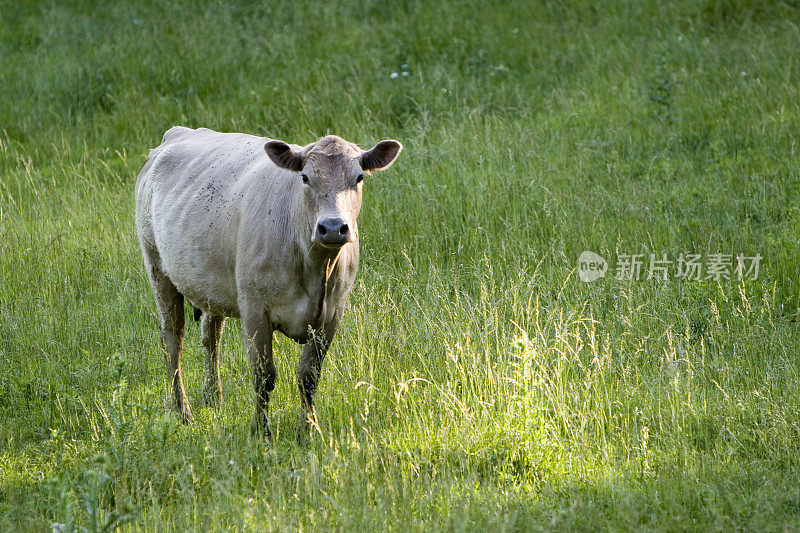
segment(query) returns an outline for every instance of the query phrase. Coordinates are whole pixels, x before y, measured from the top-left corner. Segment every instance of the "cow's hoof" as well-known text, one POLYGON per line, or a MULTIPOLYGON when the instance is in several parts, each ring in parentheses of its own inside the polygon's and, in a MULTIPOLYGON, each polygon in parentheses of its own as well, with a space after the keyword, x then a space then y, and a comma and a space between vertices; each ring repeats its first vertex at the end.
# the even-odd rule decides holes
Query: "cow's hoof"
POLYGON ((223 398, 222 391, 216 387, 210 388, 204 387, 201 398, 203 405, 209 407, 219 407, 223 402, 223 398))
POLYGON ((272 440, 272 434, 267 421, 257 421, 255 420, 251 422, 251 436, 258 438, 262 438, 266 440, 272 440))
POLYGON ((309 432, 307 426, 298 425, 296 432, 296 441, 299 446, 307 446, 310 442, 310 437, 309 432))
POLYGON ((176 413, 181 423, 185 424, 189 424, 194 422, 194 418, 191 412, 191 410, 187 405, 183 407, 176 407, 176 413))
POLYGON ((303 446, 307 445, 310 440, 310 436, 309 432, 310 428, 310 424, 308 416, 306 413, 301 413, 298 422, 296 430, 296 441, 298 445, 303 446))

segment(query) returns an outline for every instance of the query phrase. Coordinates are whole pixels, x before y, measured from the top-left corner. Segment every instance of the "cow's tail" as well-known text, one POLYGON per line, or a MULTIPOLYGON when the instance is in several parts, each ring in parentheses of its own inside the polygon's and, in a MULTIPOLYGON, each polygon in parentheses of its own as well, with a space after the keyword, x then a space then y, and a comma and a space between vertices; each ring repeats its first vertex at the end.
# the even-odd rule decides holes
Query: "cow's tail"
POLYGON ((201 318, 203 313, 201 309, 198 308, 193 306, 193 317, 195 322, 199 322, 201 318))

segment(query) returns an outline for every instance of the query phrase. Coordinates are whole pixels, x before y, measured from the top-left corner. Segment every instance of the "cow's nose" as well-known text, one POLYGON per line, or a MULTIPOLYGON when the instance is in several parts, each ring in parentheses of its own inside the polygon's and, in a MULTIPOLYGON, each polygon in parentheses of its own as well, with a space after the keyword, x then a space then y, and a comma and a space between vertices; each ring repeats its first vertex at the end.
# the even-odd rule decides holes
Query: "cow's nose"
POLYGON ((350 236, 349 227, 342 218, 326 218, 318 221, 315 230, 314 241, 320 242, 324 244, 343 244, 350 241, 350 236))

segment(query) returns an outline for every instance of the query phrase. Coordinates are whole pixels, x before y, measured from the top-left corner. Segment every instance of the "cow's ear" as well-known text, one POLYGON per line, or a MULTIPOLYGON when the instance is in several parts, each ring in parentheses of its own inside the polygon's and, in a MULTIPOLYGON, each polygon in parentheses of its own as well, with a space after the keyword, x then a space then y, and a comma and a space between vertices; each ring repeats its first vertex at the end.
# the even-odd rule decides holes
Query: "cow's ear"
POLYGON ((362 169, 367 171, 376 170, 383 170, 389 167, 394 161, 403 148, 402 144, 395 140, 384 140, 379 142, 371 149, 362 153, 361 160, 361 165, 362 169))
POLYGON ((269 157, 278 167, 297 172, 301 171, 303 166, 302 156, 285 142, 277 140, 271 140, 266 143, 264 148, 269 157))

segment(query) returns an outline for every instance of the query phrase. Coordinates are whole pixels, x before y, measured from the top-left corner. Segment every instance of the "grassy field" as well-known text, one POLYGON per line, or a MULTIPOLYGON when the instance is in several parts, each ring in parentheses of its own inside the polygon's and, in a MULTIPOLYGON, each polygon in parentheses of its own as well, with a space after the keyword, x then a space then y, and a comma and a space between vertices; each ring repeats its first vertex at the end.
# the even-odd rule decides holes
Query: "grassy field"
POLYGON ((721 0, 670 2, 377 2, 31 2, 2 0, 0 7, 0 475, 0 530, 48 530, 53 522, 70 529, 405 530, 800 530, 800 201, 800 5, 796 2, 721 0), (200 408, 203 362, 198 325, 189 321, 183 370, 197 421, 185 427, 172 415, 153 299, 145 276, 133 226, 133 183, 145 155, 174 124, 266 135, 301 144, 332 132, 365 146, 394 137, 407 147, 393 167, 366 182, 361 219, 362 265, 342 326, 324 367, 318 402, 321 425, 305 448, 294 444, 294 429, 299 409, 294 377, 300 347, 277 336, 278 385, 271 406, 274 442, 249 438, 252 394, 237 321, 230 321, 223 340, 223 405, 218 411, 200 408), (758 279, 615 279, 614 264, 620 254, 762 254, 758 279), (588 249, 612 263, 607 277, 590 284, 579 281, 576 258, 588 249))

